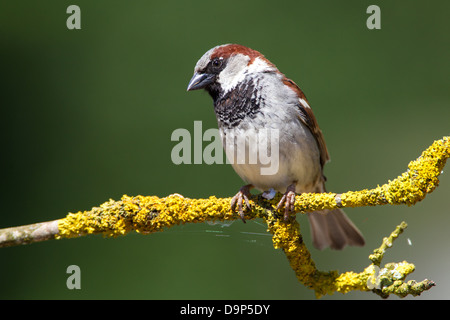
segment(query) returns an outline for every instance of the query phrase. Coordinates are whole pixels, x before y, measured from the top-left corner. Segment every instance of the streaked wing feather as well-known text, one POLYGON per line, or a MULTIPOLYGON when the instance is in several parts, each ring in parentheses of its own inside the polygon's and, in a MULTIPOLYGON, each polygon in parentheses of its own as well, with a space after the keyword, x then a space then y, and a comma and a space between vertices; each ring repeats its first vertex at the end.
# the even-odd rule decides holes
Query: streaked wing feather
POLYGON ((299 118, 310 130, 314 136, 316 140, 319 147, 321 159, 321 164, 323 168, 324 164, 330 160, 329 154, 326 145, 322 132, 319 127, 318 123, 308 102, 304 94, 294 81, 286 78, 283 82, 298 94, 299 98, 299 118))

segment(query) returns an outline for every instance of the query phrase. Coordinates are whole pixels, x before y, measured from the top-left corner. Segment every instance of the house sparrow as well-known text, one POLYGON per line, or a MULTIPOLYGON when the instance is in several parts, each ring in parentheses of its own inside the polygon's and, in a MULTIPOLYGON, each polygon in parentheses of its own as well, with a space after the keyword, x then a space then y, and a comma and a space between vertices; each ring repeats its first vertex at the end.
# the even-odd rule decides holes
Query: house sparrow
MULTIPOLYGON (((226 154, 234 169, 241 178, 249 184, 241 188, 232 201, 232 208, 237 208, 244 223, 244 202, 249 207, 248 197, 252 188, 271 193, 275 190, 284 194, 278 205, 278 209, 285 207, 285 221, 294 210, 295 193, 326 192, 325 187, 326 178, 323 174, 323 166, 330 159, 322 133, 304 94, 298 86, 283 74, 259 52, 244 46, 235 44, 227 44, 214 47, 205 53, 196 64, 193 76, 189 83, 187 90, 205 89, 213 99, 220 134, 226 154), (259 161, 249 162, 249 157, 254 151, 251 137, 259 134, 265 129, 269 129, 278 135, 277 145, 271 151, 278 149, 278 168, 273 174, 262 174, 263 162, 259 161), (240 136, 245 136, 244 143, 245 158, 240 161, 236 155, 237 141, 240 136)), ((341 209, 308 212, 314 246, 319 249, 330 247, 334 249, 341 249, 347 245, 364 246, 364 239, 357 227, 350 221, 341 209)), ((263 147, 268 152, 269 147, 267 142, 263 147)))

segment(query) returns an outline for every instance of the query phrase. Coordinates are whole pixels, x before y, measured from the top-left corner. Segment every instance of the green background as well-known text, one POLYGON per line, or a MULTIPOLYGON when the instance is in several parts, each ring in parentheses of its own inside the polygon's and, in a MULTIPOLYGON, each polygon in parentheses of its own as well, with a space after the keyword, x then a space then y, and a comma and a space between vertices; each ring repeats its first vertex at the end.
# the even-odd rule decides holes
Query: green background
MULTIPOLYGON (((192 132, 195 119, 203 121, 203 130, 217 127, 211 99, 205 92, 185 92, 196 62, 212 46, 227 43, 244 44, 261 52, 304 90, 324 133, 332 160, 326 167, 328 190, 339 192, 373 187, 396 177, 435 140, 449 134, 450 122, 449 59, 450 1, 220 1, 2 1, 0 5, 0 43, 2 134, 2 182, 0 228, 58 219, 70 212, 89 209, 111 199, 119 199, 124 194, 165 196, 176 192, 188 197, 232 196, 243 183, 229 165, 173 165, 170 155, 175 143, 169 138, 176 128, 185 128, 192 132), (68 30, 66 9, 71 3, 81 7, 81 30, 68 30), (381 30, 368 30, 366 9, 372 3, 381 7, 381 30)), ((0 249, 0 299, 314 299, 314 293, 298 283, 283 253, 274 249, 262 221, 236 222, 228 226, 203 224, 179 226, 165 232, 146 236, 135 233, 116 239, 95 236, 0 249), (66 268, 73 263, 81 268, 81 290, 68 290, 66 268)), ((349 248, 341 252, 310 250, 320 270, 360 271, 369 265, 368 254, 404 219, 410 226, 385 256, 384 263, 406 261, 416 264, 416 270, 408 279, 436 281, 438 285, 417 299, 450 299, 450 250, 449 168, 445 168, 440 187, 415 206, 380 207, 347 209, 347 213, 366 236, 365 248, 349 248)), ((335 294, 324 299, 380 299, 371 293, 352 292, 347 295, 335 294)), ((308 246, 312 247, 306 217, 298 217, 308 246)))

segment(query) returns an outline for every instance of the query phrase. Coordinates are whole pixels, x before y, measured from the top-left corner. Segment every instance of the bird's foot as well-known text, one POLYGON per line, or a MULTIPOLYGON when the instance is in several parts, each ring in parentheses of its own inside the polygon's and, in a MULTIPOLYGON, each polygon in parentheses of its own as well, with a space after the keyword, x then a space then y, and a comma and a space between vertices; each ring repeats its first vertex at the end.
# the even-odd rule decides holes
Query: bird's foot
POLYGON ((245 199, 246 208, 250 209, 249 197, 251 196, 250 191, 253 187, 254 186, 250 184, 244 186, 240 188, 239 192, 232 198, 231 203, 231 208, 233 211, 237 205, 237 207, 238 211, 241 218, 244 223, 246 222, 244 216, 244 208, 243 204, 245 199))
POLYGON ((294 183, 289 186, 283 196, 279 202, 277 206, 277 210, 281 209, 284 205, 285 209, 284 216, 284 221, 286 221, 289 219, 289 215, 295 211, 294 209, 295 199, 295 190, 296 184, 294 183))

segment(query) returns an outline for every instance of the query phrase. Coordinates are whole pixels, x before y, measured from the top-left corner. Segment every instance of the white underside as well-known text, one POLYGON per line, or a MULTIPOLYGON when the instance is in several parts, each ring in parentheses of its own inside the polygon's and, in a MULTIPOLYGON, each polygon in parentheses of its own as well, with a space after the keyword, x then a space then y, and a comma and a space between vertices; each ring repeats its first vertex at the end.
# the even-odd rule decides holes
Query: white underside
POLYGON ((220 130, 225 151, 229 161, 238 175, 245 181, 261 191, 267 191, 271 188, 283 193, 289 185, 296 182, 296 193, 314 192, 321 177, 320 157, 318 146, 313 136, 307 127, 296 117, 289 116, 290 112, 282 112, 280 113, 259 113, 255 119, 239 124, 236 128, 220 130), (278 145, 274 145, 273 137, 278 129, 278 145))

